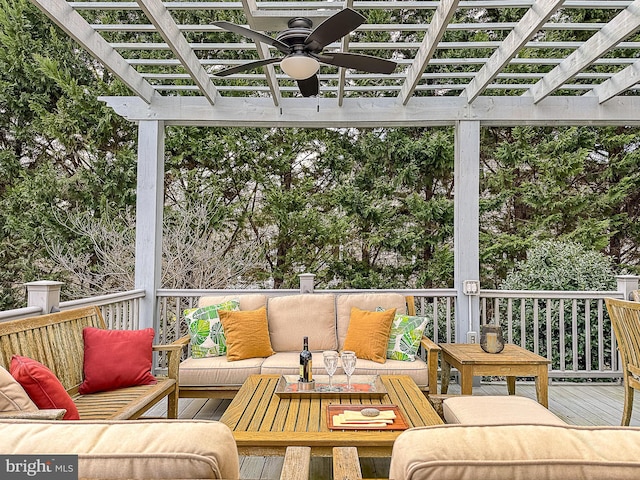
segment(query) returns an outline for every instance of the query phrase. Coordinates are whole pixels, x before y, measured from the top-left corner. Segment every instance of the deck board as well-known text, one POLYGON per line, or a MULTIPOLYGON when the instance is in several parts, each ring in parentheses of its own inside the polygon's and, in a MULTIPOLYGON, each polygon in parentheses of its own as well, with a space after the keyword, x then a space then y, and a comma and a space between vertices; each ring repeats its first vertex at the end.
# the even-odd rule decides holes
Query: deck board
MULTIPOLYGON (((620 425, 624 396, 623 386, 616 384, 561 384, 554 382, 549 388, 549 409, 569 424, 576 425, 620 425)), ((241 478, 253 480, 278 480, 283 462, 283 457, 241 456, 240 470, 241 478)), ((179 403, 179 417, 218 421, 231 401, 227 399, 183 399, 179 403)), ((371 459, 367 458, 360 461, 364 478, 383 478, 388 476, 389 460, 384 458, 371 459)), ((315 457, 311 461, 310 476, 311 480, 332 478, 331 458, 315 457)), ((490 382, 473 389, 473 395, 507 395, 506 382, 490 382)), ((535 384, 526 382, 517 382, 515 394, 536 399, 535 384)), ((162 402, 145 415, 155 417, 166 415, 166 402, 162 402)), ((630 426, 640 426, 640 400, 636 400, 630 426)), ((460 392, 460 386, 452 381, 449 387, 449 394, 456 394, 460 392)))

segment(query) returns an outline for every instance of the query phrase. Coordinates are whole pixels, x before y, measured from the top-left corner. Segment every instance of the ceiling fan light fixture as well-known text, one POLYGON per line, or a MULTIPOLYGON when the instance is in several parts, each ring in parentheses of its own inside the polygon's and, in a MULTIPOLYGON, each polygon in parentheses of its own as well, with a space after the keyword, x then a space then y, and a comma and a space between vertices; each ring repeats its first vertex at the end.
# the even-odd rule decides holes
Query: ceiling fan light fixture
POLYGON ((309 78, 318 72, 319 68, 319 62, 315 59, 309 56, 302 54, 295 54, 286 57, 280 61, 281 69, 290 77, 296 80, 304 80, 309 78))

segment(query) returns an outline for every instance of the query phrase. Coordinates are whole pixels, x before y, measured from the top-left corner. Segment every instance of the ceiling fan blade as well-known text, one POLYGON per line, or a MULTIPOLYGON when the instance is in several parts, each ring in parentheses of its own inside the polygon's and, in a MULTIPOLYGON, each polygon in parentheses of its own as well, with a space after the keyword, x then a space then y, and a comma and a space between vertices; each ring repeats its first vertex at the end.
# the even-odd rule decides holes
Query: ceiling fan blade
POLYGON ((340 67, 348 68, 373 73, 378 73, 389 74, 393 72, 397 66, 396 62, 368 55, 336 52, 322 55, 312 55, 317 59, 323 63, 340 67))
POLYGON ((220 77, 224 77, 230 75, 241 72, 254 69, 263 66, 275 63, 281 61, 281 58, 271 58, 267 59, 262 60, 249 62, 238 66, 229 68, 219 71, 213 73, 213 75, 220 77))
POLYGON ((319 94, 319 80, 317 75, 313 75, 313 76, 303 80, 297 80, 298 86, 303 97, 307 97, 314 96, 319 94))
POLYGON ((328 18, 319 25, 309 34, 305 40, 305 44, 310 52, 320 52, 324 47, 348 34, 354 30, 365 21, 365 17, 356 11, 349 8, 345 8, 328 18))
POLYGON ((256 31, 225 21, 217 21, 212 23, 214 25, 234 33, 244 36, 253 40, 273 46, 286 55, 292 52, 290 46, 274 38, 260 32, 256 31))

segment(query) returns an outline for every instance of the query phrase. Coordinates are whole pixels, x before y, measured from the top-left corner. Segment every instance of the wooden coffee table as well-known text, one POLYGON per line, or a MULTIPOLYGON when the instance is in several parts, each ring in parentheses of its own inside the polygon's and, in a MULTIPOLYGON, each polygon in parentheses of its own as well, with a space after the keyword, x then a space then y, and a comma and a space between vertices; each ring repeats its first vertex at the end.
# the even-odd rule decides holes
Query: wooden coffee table
POLYGON ((381 457, 390 456, 393 442, 402 431, 360 430, 329 430, 327 423, 327 404, 396 404, 410 427, 440 424, 444 423, 422 392, 411 378, 405 375, 388 375, 380 377, 388 393, 380 398, 330 396, 318 398, 280 398, 275 392, 280 375, 252 375, 247 379, 225 411, 220 420, 231 428, 240 454, 250 456, 283 455, 287 446, 310 446, 314 456, 331 456, 333 447, 355 446, 362 457, 381 457))
POLYGON ((535 377, 536 392, 538 402, 548 408, 548 367, 550 363, 548 359, 513 344, 506 344, 504 350, 497 354, 484 353, 479 344, 439 344, 441 348, 442 364, 441 393, 447 394, 451 367, 457 368, 460 373, 461 394, 466 395, 472 395, 473 376, 506 376, 507 380, 508 394, 515 395, 515 377, 535 377))

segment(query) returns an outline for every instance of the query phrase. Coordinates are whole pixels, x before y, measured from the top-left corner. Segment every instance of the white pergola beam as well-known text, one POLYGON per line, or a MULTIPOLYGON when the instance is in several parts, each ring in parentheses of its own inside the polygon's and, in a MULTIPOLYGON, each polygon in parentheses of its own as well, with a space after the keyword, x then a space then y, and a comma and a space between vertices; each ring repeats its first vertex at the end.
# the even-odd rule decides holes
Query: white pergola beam
POLYGON ((136 97, 100 97, 121 116, 135 122, 151 118, 162 120, 168 125, 264 127, 330 128, 419 127, 452 125, 458 120, 480 120, 484 126, 557 125, 640 125, 640 96, 621 96, 600 105, 596 97, 579 96, 567 97, 549 97, 543 104, 534 104, 532 97, 512 96, 479 97, 472 104, 468 104, 465 98, 459 96, 439 97, 416 97, 405 107, 394 97, 379 97, 345 98, 342 107, 338 106, 334 98, 283 98, 281 107, 274 107, 271 99, 262 97, 221 97, 214 107, 201 97, 189 96, 157 97, 150 106, 136 97))
POLYGON ((601 104, 631 88, 639 82, 640 82, 640 59, 633 64, 627 67, 613 76, 609 79, 598 85, 584 95, 588 96, 596 96, 601 104))
POLYGON ((545 23, 563 2, 563 0, 538 0, 524 15, 513 30, 509 33, 500 46, 492 55, 466 88, 464 94, 469 102, 473 102, 527 42, 545 23))
MULTIPOLYGON (((279 105, 281 101, 281 93, 274 66, 272 65, 265 65, 264 70, 267 84, 269 88, 275 106, 279 105)), ((245 14, 250 28, 257 29, 255 24, 254 15, 258 8, 255 0, 242 0, 245 14)), ((255 42, 259 58, 264 59, 271 58, 269 47, 261 42, 255 42)))
POLYGON ((160 0, 137 0, 140 7, 148 18, 155 26, 158 32, 163 38, 169 47, 180 61, 182 65, 192 78, 203 94, 209 101, 212 105, 216 102, 217 91, 208 74, 204 69, 185 38, 165 6, 160 0))
POLYGON ((32 2, 56 24, 115 75, 130 89, 147 103, 151 103, 154 97, 158 95, 150 84, 115 50, 96 32, 92 29, 86 20, 80 15, 64 0, 32 0, 32 2))
POLYGON ((459 0, 441 0, 432 18, 430 25, 416 54, 412 63, 408 68, 406 74, 407 77, 400 92, 399 96, 403 105, 406 105, 413 94, 429 61, 432 57, 440 41, 446 32, 447 26, 457 7, 459 0))
POLYGON ((533 97, 536 104, 551 94, 571 78, 625 39, 640 27, 640 0, 636 0, 585 42, 562 62, 532 87, 525 94, 533 97))

